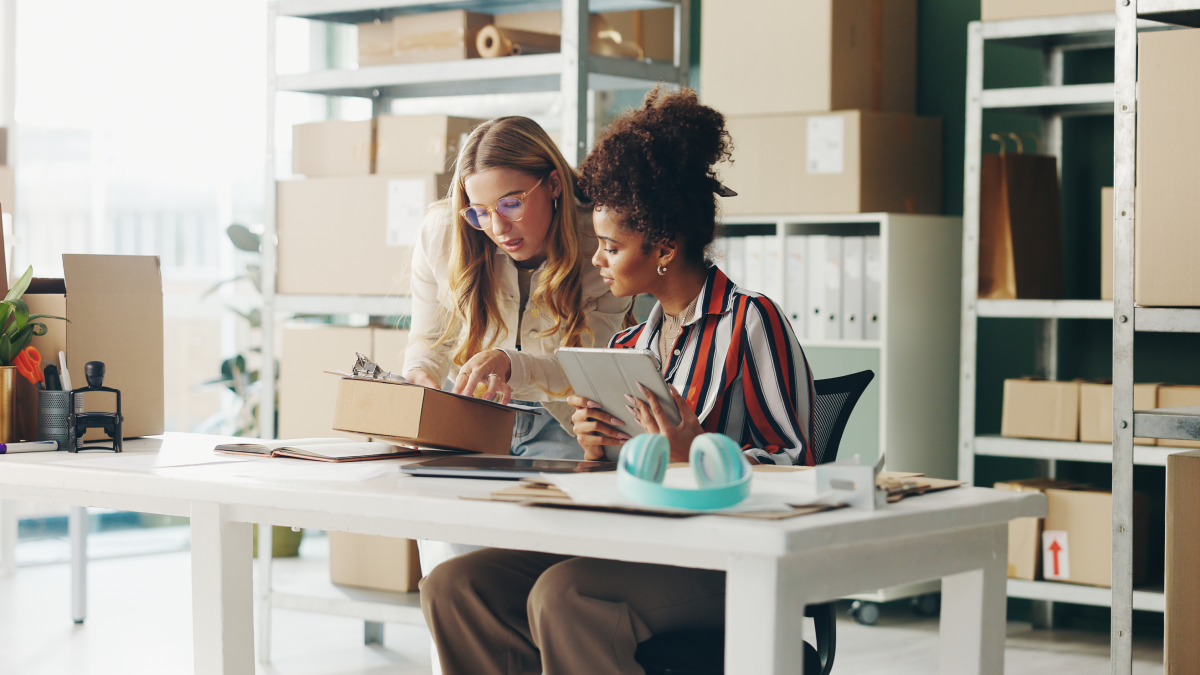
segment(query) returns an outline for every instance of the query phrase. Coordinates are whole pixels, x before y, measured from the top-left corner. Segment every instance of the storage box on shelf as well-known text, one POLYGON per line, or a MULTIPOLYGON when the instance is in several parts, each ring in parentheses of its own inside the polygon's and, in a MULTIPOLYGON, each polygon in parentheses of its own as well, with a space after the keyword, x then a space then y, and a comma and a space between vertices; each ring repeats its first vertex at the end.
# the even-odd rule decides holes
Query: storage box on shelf
POLYGON ((729 115, 796 113, 856 109, 916 113, 916 67, 917 3, 913 0, 820 0, 816 2, 796 2, 792 0, 751 0, 747 2, 707 2, 702 4, 701 42, 702 62, 700 90, 706 103, 729 115), (736 30, 731 27, 743 25, 753 16, 754 29, 736 30), (780 86, 779 73, 788 73, 788 85, 780 86))
POLYGON ((360 67, 388 64, 450 61, 480 57, 476 45, 476 37, 480 29, 492 22, 489 15, 459 10, 400 15, 386 22, 379 20, 358 25, 358 50, 360 67))
MULTIPOLYGON (((1008 577, 1013 579, 1038 580, 1042 579, 1042 544, 1043 518, 1018 518, 1009 522, 1008 577)), ((996 489, 1025 492, 1043 492, 1054 487, 1058 489, 1071 487, 1074 483, 1070 481, 1047 478, 1029 479, 998 482, 992 486, 996 489)))
MULTIPOLYGON (((1084 382, 1080 384, 1080 442, 1111 444, 1113 423, 1112 410, 1112 384, 1084 382)), ((1134 385, 1134 410, 1144 410, 1158 407, 1158 399, 1159 383, 1140 383, 1134 385)), ((1135 445, 1154 445, 1153 439, 1135 439, 1135 445)))
MULTIPOLYGON (((1060 581, 1106 587, 1111 586, 1112 500, 1112 492, 1089 489, 1046 489, 1048 511, 1043 533, 1043 571, 1046 578, 1058 577, 1060 581), (1060 563, 1057 576, 1052 571, 1052 561, 1047 551, 1050 538, 1058 544, 1060 563), (1065 536, 1054 537, 1051 533, 1065 533, 1065 536)), ((1148 499, 1144 493, 1134 493, 1131 523, 1134 540, 1132 573, 1134 586, 1145 583, 1147 576, 1146 561, 1147 557, 1148 499)))
POLYGON ((1166 597, 1164 671, 1169 674, 1186 673, 1200 663, 1200 641, 1195 639, 1200 630, 1200 578, 1195 561, 1200 558, 1200 452, 1192 451, 1171 456, 1167 466, 1166 547, 1165 591, 1166 597))
POLYGON ((330 581, 335 584, 354 587, 406 593, 417 591, 417 585, 421 577, 418 548, 415 540, 344 532, 329 531, 330 581))
POLYGON ((1004 381, 1003 408, 1001 435, 1009 437, 1073 441, 1079 440, 1079 382, 1064 382, 1033 379, 1010 379, 1004 381))

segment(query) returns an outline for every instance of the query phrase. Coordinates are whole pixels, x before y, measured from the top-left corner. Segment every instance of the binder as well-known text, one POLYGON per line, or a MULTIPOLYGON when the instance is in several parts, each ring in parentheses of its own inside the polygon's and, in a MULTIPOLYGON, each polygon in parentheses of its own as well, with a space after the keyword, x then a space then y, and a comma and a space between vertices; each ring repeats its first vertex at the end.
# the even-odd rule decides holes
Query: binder
POLYGON ((806 329, 807 340, 836 340, 841 338, 840 316, 841 312, 841 238, 825 235, 808 235, 808 301, 806 329))
POLYGON ((784 251, 780 244, 781 240, 778 236, 761 236, 763 251, 763 285, 761 292, 777 303, 781 303, 784 297, 784 251))
POLYGON ((882 259, 881 238, 877 236, 869 236, 865 238, 864 271, 864 339, 869 340, 881 340, 881 301, 882 259))
POLYGON ((793 330, 797 336, 806 336, 807 278, 807 255, 808 237, 803 235, 787 235, 786 240, 786 254, 784 310, 792 324, 793 330))
POLYGON ((745 237, 740 237, 734 236, 725 238, 726 245, 725 256, 726 254, 725 266, 723 270, 728 278, 737 286, 742 286, 744 282, 744 262, 745 250, 744 243, 745 237))
POLYGON ((842 237, 842 314, 841 318, 842 338, 846 340, 862 340, 864 336, 864 258, 865 238, 860 236, 842 237))
POLYGON ((748 290, 764 294, 765 277, 764 270, 765 265, 764 236, 745 236, 744 241, 744 268, 742 273, 744 281, 741 285, 748 290))

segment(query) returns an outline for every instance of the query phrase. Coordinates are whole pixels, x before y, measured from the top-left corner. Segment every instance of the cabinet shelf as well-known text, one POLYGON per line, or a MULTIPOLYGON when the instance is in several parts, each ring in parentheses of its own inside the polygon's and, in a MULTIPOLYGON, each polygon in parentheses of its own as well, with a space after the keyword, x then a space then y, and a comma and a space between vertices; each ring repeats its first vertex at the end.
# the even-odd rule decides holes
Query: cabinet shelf
POLYGON ((1135 437, 1200 441, 1200 405, 1174 408, 1164 408, 1134 412, 1134 433, 1135 437))
POLYGON ((1137 7, 1139 17, 1155 21, 1191 27, 1200 27, 1200 0, 1139 0, 1137 7))
POLYGON ((1104 300, 999 300, 981 299, 976 301, 976 312, 979 317, 998 318, 1025 318, 1094 319, 1111 320, 1113 316, 1113 302, 1104 300))
MULTIPOLYGON (((386 20, 396 15, 445 10, 462 10, 492 14, 561 9, 561 0, 280 0, 278 15, 330 22, 354 24, 371 22, 377 19, 386 20)), ((669 8, 674 7, 679 3, 672 0, 590 0, 589 7, 590 12, 607 12, 669 8)))
POLYGON ((334 314, 364 314, 378 316, 403 316, 411 314, 411 298, 404 296, 365 296, 276 294, 274 298, 275 311, 286 313, 319 315, 334 314))
MULTIPOLYGON (((1106 607, 1112 607, 1112 591, 1108 588, 1049 581, 1032 581, 1016 579, 1007 579, 1007 596, 1012 597, 1106 607)), ((1165 611, 1165 595, 1162 587, 1150 586, 1133 590, 1133 609, 1160 613, 1165 611)))
POLYGON ((983 90, 981 94, 981 104, 984 109, 1002 109, 1009 112, 1026 113, 1040 115, 1080 116, 1087 115, 1108 115, 1112 113, 1115 91, 1113 83, 1005 88, 983 90))
MULTIPOLYGON (((975 436, 975 454, 987 456, 1100 463, 1112 463, 1112 445, 1105 443, 1070 442, 1036 439, 1011 438, 994 435, 975 436)), ((1168 455, 1189 450, 1186 448, 1134 445, 1134 464, 1146 466, 1165 466, 1168 455)))

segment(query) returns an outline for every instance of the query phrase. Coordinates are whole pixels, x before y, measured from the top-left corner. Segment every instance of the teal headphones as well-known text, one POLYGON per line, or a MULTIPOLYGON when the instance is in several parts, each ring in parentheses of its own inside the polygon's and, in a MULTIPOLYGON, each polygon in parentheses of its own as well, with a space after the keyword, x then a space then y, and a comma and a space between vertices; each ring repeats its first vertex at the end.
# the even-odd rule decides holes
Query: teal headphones
POLYGON ((618 487, 626 497, 646 505, 671 507, 695 510, 711 510, 737 505, 749 495, 752 472, 737 443, 724 434, 708 433, 696 437, 691 446, 689 460, 700 489, 669 488, 662 485, 669 462, 669 440, 663 435, 646 433, 636 436, 625 444, 618 459, 618 487))

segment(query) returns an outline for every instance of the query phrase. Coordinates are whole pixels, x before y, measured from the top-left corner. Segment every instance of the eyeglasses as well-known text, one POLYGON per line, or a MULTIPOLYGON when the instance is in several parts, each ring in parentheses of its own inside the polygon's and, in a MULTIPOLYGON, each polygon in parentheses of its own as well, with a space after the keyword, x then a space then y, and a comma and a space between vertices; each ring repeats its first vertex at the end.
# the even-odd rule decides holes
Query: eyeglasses
POLYGON ((544 175, 533 187, 521 194, 502 197, 491 207, 468 207, 460 210, 460 215, 475 229, 484 230, 490 228, 492 223, 491 218, 492 212, 497 213, 506 220, 514 222, 519 221, 523 218, 527 196, 539 187, 546 178, 544 175))

